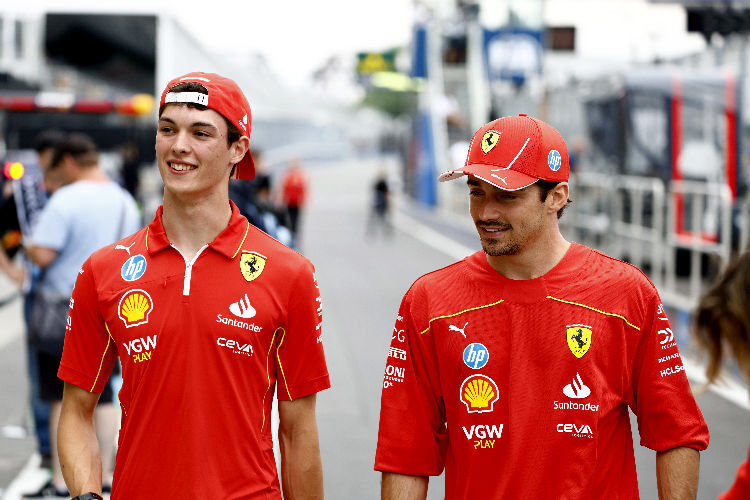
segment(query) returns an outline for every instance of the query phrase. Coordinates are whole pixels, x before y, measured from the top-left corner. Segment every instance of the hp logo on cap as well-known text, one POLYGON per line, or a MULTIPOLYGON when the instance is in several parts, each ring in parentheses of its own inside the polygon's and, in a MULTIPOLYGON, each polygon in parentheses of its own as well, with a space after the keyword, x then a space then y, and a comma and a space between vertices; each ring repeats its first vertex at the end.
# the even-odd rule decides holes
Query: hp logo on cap
POLYGON ((561 154, 556 150, 551 150, 548 155, 548 165, 551 170, 556 172, 560 169, 561 165, 561 154))

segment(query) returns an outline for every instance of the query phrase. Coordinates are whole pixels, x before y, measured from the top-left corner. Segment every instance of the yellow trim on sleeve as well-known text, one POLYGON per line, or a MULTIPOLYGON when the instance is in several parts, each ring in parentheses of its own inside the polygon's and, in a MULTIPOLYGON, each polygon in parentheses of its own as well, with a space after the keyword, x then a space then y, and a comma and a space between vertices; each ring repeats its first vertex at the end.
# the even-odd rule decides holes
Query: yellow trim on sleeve
POLYGON ((109 338, 107 344, 103 353, 101 357, 98 371, 96 376, 94 382, 89 390, 90 393, 94 392, 94 389, 100 375, 104 360, 108 351, 110 343, 110 340, 114 342, 114 340, 112 336, 106 323, 104 323, 105 328, 107 331, 109 338))
POLYGON ((246 239, 249 232, 250 223, 248 222, 247 224, 245 233, 241 242, 236 251, 232 256, 232 259, 236 257, 236 256, 240 251, 246 239))
POLYGON ((276 350, 276 356, 281 374, 284 382, 285 388, 289 397, 290 401, 294 401, 289 390, 288 387, 281 360, 280 361, 279 350, 283 343, 285 335, 285 330, 282 326, 276 329, 282 331, 282 336, 276 350))
POLYGON ((448 318, 457 316, 467 312, 480 309, 494 306, 499 304, 504 301, 501 299, 497 301, 489 304, 474 307, 470 308, 451 314, 440 316, 433 318, 428 321, 428 327, 419 333, 421 335, 426 333, 431 327, 431 323, 436 320, 448 318))
POLYGON ((275 337, 278 329, 273 332, 272 337, 269 344, 269 349, 267 355, 266 364, 267 386, 266 390, 264 393, 262 401, 262 421, 261 432, 264 428, 266 418, 265 411, 265 398, 269 391, 271 386, 270 373, 270 368, 269 364, 271 357, 271 352, 273 348, 275 337))
POLYGON ((641 329, 628 321, 624 316, 614 313, 606 312, 584 304, 574 302, 561 299, 552 296, 548 296, 545 298, 567 304, 577 306, 588 309, 601 314, 608 316, 616 317, 622 320, 629 326, 639 331, 641 329))
POLYGON ((148 227, 146 228, 145 243, 147 253, 149 251, 148 244, 149 230, 150 228, 148 227))

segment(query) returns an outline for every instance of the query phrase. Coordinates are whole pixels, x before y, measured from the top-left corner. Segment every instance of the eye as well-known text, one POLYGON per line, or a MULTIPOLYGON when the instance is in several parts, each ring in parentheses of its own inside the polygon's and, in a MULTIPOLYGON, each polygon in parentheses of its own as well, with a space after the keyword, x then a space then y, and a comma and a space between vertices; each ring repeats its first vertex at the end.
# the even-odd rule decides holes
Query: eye
POLYGON ((159 133, 166 134, 173 132, 173 130, 171 126, 164 125, 158 128, 159 133))

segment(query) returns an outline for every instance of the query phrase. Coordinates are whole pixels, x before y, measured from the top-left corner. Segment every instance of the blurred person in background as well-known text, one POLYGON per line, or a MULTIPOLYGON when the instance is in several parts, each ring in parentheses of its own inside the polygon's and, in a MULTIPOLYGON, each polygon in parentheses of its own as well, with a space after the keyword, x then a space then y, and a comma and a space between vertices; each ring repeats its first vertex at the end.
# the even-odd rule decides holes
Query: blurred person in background
POLYGON ((294 158, 289 162, 289 166, 282 176, 280 192, 281 200, 282 205, 288 216, 289 228, 297 241, 299 242, 299 230, 301 214, 308 197, 308 187, 309 181, 306 172, 304 171, 298 158, 294 158))
POLYGON ((247 218, 253 225, 271 236, 289 248, 295 248, 294 238, 290 230, 283 222, 286 218, 286 213, 280 213, 273 204, 272 195, 272 178, 266 171, 261 151, 256 149, 251 151, 255 166, 256 172, 255 176, 252 180, 230 179, 229 190, 229 197, 237 206, 241 214, 247 218))
POLYGON ((14 180, 3 180, 2 191, 2 204, 0 208, 0 232, 3 236, 0 248, 0 269, 23 291, 23 314, 27 345, 27 364, 32 417, 42 468, 51 468, 51 447, 49 433, 49 422, 50 404, 39 397, 39 382, 36 351, 28 336, 28 323, 34 291, 39 277, 39 268, 33 265, 23 252, 21 267, 12 260, 18 250, 22 250, 22 241, 31 237, 32 231, 39 214, 47 200, 43 179, 44 173, 49 165, 55 146, 65 137, 62 132, 55 130, 45 130, 34 139, 34 149, 37 155, 37 166, 26 165, 22 178, 14 180))
MULTIPOLYGON (((746 381, 750 381, 750 249, 746 251, 730 264, 714 285, 701 297, 694 316, 694 334, 699 344, 708 354, 708 363, 706 367, 707 384, 710 384, 720 377, 720 371, 726 359, 735 358, 740 373, 746 381)), ((718 500, 750 500, 750 449, 749 457, 738 469, 735 482, 728 491, 720 496, 718 500)))
POLYGON ((387 171, 384 169, 380 169, 372 185, 372 202, 367 225, 367 235, 370 236, 379 231, 386 237, 390 237, 393 233, 393 229, 390 218, 391 216, 391 196, 387 176, 387 171))
POLYGON ((375 469, 383 472, 382 499, 425 499, 429 477, 445 471, 446 498, 558 499, 635 498, 639 496, 629 409, 637 416, 641 444, 655 451, 658 494, 661 499, 696 498, 700 453, 708 446, 709 432, 681 364, 657 362, 679 356, 657 289, 639 269, 564 238, 557 222, 569 200, 569 165, 567 147, 560 133, 545 122, 522 115, 501 118, 484 125, 474 134, 464 166, 440 174, 440 182, 466 177, 469 210, 483 249, 449 266, 421 276, 406 292, 397 315, 384 374, 375 469))
POLYGON ((106 376, 119 358, 124 374, 119 400, 123 410, 111 499, 280 499, 282 490, 285 498, 308 499, 323 497, 323 479, 315 412, 316 394, 330 386, 322 342, 322 306, 312 263, 250 224, 227 195, 230 177, 251 181, 255 173, 249 148, 252 119, 249 103, 236 82, 216 74, 197 72, 171 79, 161 93, 155 150, 159 172, 164 185, 163 202, 149 225, 113 245, 98 250, 86 260, 75 284, 68 332, 58 375, 66 382, 59 431, 60 456, 70 493, 86 498, 100 498, 101 463, 91 416, 106 376), (281 486, 273 451, 271 410, 275 393, 278 403, 281 486))
MULTIPOLYGON (((45 174, 45 183, 54 186, 54 192, 41 212, 27 249, 28 256, 42 271, 30 316, 30 336, 36 350, 40 381, 40 397, 51 403, 50 432, 52 447, 52 478, 37 491, 23 495, 27 498, 50 496, 63 497, 68 495, 60 467, 57 451, 57 425, 59 420, 64 383, 56 376, 63 350, 63 341, 69 326, 67 320, 68 312, 73 306, 71 295, 76 278, 85 260, 92 252, 133 232, 140 226, 140 216, 135 202, 130 194, 110 179, 99 167, 97 147, 85 134, 71 133, 56 145, 52 158, 45 174)), ((96 413, 98 435, 103 452, 105 484, 110 485, 114 456, 114 442, 117 426, 117 411, 113 403, 114 396, 111 387, 108 383, 96 413)))

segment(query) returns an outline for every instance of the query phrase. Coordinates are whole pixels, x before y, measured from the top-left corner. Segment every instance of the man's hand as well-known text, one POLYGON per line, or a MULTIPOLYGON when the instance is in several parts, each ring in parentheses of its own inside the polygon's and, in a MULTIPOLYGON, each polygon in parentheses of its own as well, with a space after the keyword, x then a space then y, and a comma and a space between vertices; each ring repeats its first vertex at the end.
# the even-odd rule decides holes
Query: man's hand
POLYGON ((278 405, 280 422, 279 427, 279 439, 281 458, 282 487, 285 499, 289 500, 308 499, 323 499, 323 485, 322 470, 315 413, 316 396, 314 394, 291 401, 279 401, 278 405))
POLYGON ((697 496, 700 454, 697 450, 685 447, 680 447, 656 453, 656 471, 659 500, 695 500, 697 496))

